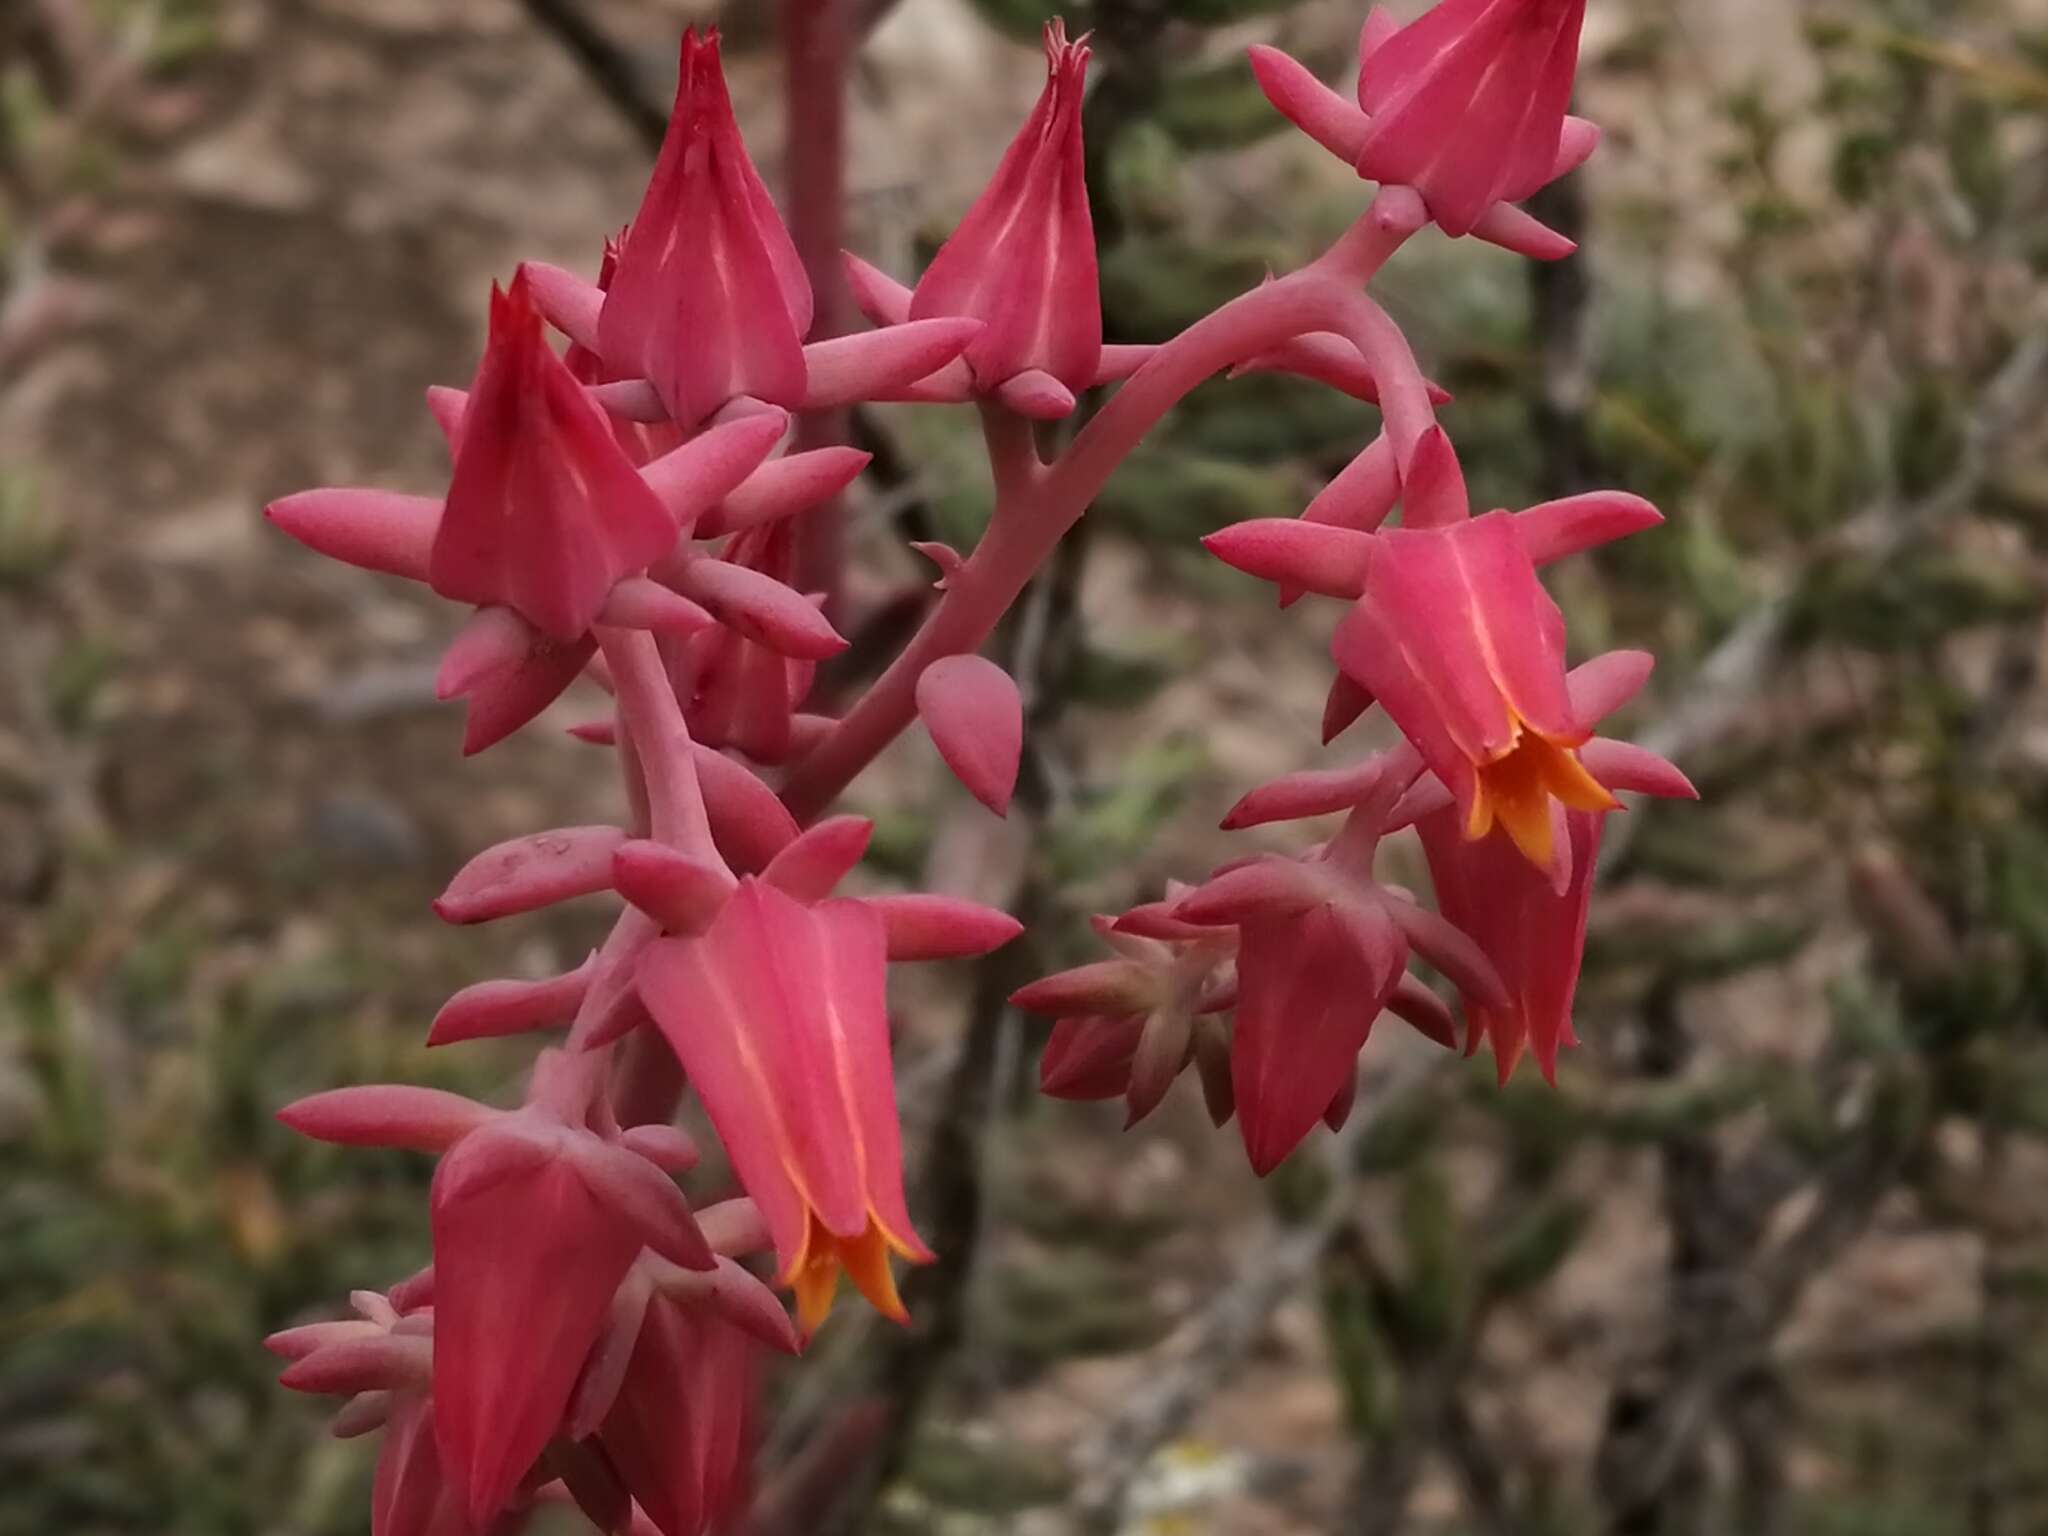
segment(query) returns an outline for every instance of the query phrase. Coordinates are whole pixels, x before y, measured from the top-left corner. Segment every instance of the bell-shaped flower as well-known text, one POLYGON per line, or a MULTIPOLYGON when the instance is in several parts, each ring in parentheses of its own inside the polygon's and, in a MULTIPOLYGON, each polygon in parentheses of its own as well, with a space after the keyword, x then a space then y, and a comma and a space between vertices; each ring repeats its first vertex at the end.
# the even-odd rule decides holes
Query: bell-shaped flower
POLYGON ((537 1065, 527 1107, 505 1114, 439 1091, 391 1085, 338 1090, 299 1101, 280 1112, 280 1119, 309 1136, 345 1144, 396 1146, 441 1152, 431 1198, 434 1263, 432 1390, 440 1469, 461 1493, 471 1523, 480 1528, 503 1508, 557 1430, 586 1359, 603 1330, 615 1292, 644 1246, 682 1267, 710 1271, 717 1263, 683 1196, 651 1157, 591 1129, 586 1120, 597 1094, 602 1058, 546 1052, 537 1065))
MULTIPOLYGON (((986 326, 964 351, 965 361, 977 390, 992 394, 1004 387, 1066 399, 1096 381, 1103 348, 1097 257, 1085 182, 1082 133, 1082 99, 1089 53, 1085 40, 1071 43, 1057 20, 1044 32, 1049 78, 1032 114, 1008 149, 992 180, 918 282, 908 311, 912 321, 954 315, 980 319, 986 326), (1036 391, 1012 383, 1021 379, 1039 381, 1036 391)), ((1062 414, 1032 407, 1030 415, 1062 414)))
MULTIPOLYGON (((1505 986, 1505 999, 1465 993, 1468 1055, 1490 1040, 1502 1082, 1508 1080, 1525 1049, 1532 1050, 1545 1078, 1554 1082, 1558 1050, 1574 1042, 1572 1015, 1605 812, 1552 808, 1558 869, 1538 869, 1501 829, 1476 840, 1466 837, 1463 817, 1442 785, 1424 780, 1395 809, 1390 828, 1413 822, 1421 838, 1441 913, 1481 947, 1505 986)), ((1694 799, 1697 792, 1677 768, 1645 748, 1596 736, 1579 751, 1585 769, 1605 790, 1694 799)), ((1615 652, 1593 659, 1572 672, 1567 681, 1573 709, 1580 718, 1596 722, 1627 702, 1649 677, 1652 658, 1641 652, 1615 652)))
MULTIPOLYGON (((1175 906, 1174 916, 1196 923, 1236 923, 1238 930, 1236 1009, 1231 1056, 1233 1089, 1241 1132, 1253 1170, 1262 1176, 1281 1164, 1321 1119, 1342 1120, 1355 1090, 1357 1058, 1381 1012, 1390 1009, 1442 1045, 1454 1044, 1448 1018, 1428 992, 1405 976, 1411 948, 1476 994, 1500 1004, 1507 997, 1478 946, 1450 923, 1370 880, 1368 848, 1365 869, 1328 854, 1303 861, 1268 856, 1228 868, 1175 906)), ((1393 786, 1387 786, 1376 815, 1390 802, 1393 786)))
POLYGON ((621 1281, 644 1246, 691 1267, 709 1268, 714 1261, 675 1186, 650 1162, 583 1129, 528 1112, 466 1137, 443 1160, 434 1177, 432 1208, 436 1281, 434 1390, 437 1436, 445 1469, 465 1490, 470 1517, 479 1525, 499 1510, 555 1433, 621 1281))
POLYGON ((759 1206, 775 1239, 780 1283, 795 1289, 800 1322, 807 1334, 824 1322, 842 1269, 877 1309, 899 1321, 905 1317, 890 1267, 891 1252, 920 1263, 931 1257, 912 1229, 905 1201, 885 995, 888 938, 882 918, 862 902, 834 900, 808 906, 767 879, 748 877, 700 937, 662 939, 647 947, 638 964, 638 990, 700 1096, 746 1190, 759 1206))
POLYGON ((1618 808, 1613 796, 1587 771, 1577 751, 1593 734, 1573 706, 1566 683, 1564 617, 1545 591, 1510 514, 1496 513, 1446 526, 1375 534, 1363 596, 1338 630, 1332 649, 1339 666, 1377 700, 1456 800, 1466 837, 1477 840, 1499 823, 1530 861, 1547 870, 1556 855, 1552 806, 1595 812, 1618 808))
POLYGON ((1359 90, 1356 104, 1333 92, 1299 62, 1274 48, 1254 46, 1252 65, 1264 93, 1287 118, 1370 180, 1414 189, 1437 224, 1452 236, 1471 234, 1537 259, 1558 259, 1575 246, 1513 204, 1581 165, 1597 147, 1600 131, 1588 121, 1568 116, 1585 0, 1445 0, 1405 28, 1383 7, 1375 6, 1361 30, 1359 90))
POLYGON ((706 1307, 688 1305, 657 1291, 649 1296, 614 1396, 597 1432, 597 1442, 618 1478, 662 1536, 692 1536, 722 1525, 744 1498, 762 1346, 759 1340, 706 1307))
POLYGON ((1386 40, 1362 65, 1358 100, 1373 122, 1356 161, 1361 174, 1375 181, 1412 187, 1421 194, 1435 221, 1451 235, 1467 234, 1496 202, 1523 200, 1554 178, 1577 66, 1586 0, 1447 0, 1386 40))
POLYGON ((677 94, 664 141, 642 203, 624 237, 598 322, 596 350, 613 373, 649 380, 670 417, 688 429, 735 398, 745 396, 792 408, 803 403, 807 384, 803 339, 812 324, 813 296, 795 247, 742 142, 722 69, 718 32, 689 29, 683 36, 677 94))
POLYGON ((1577 1041, 1571 1030, 1572 1005, 1583 957, 1586 927, 1604 814, 1572 810, 1563 816, 1562 837, 1567 840, 1572 870, 1563 893, 1500 832, 1474 842, 1465 837, 1454 807, 1422 818, 1416 825, 1430 867, 1437 905, 1446 918, 1474 937, 1500 972, 1508 989, 1506 1005, 1465 999, 1468 1055, 1484 1040, 1491 1041, 1502 1082, 1507 1082, 1526 1047, 1532 1047, 1545 1078, 1554 1082, 1557 1050, 1577 1041))
POLYGON ((489 342, 465 413, 450 491, 433 537, 427 578, 438 593, 462 602, 510 607, 543 634, 563 644, 580 640, 604 608, 617 584, 672 552, 677 526, 618 445, 604 414, 547 345, 523 269, 505 292, 493 291, 489 342))
POLYGON ((1232 928, 1196 925, 1173 917, 1169 908, 1188 892, 1175 884, 1165 902, 1139 907, 1119 918, 1096 917, 1094 928, 1119 956, 1040 979, 1015 993, 1009 1001, 1023 1011, 1053 1015, 1057 1020, 1041 1060, 1040 1087, 1048 1096, 1078 1100, 1127 1099, 1127 1129, 1155 1110, 1176 1078, 1191 1064, 1198 1068, 1211 1118, 1220 1127, 1233 1113, 1228 1066, 1228 1033, 1220 1016, 1232 1003, 1227 966, 1237 939, 1232 928))

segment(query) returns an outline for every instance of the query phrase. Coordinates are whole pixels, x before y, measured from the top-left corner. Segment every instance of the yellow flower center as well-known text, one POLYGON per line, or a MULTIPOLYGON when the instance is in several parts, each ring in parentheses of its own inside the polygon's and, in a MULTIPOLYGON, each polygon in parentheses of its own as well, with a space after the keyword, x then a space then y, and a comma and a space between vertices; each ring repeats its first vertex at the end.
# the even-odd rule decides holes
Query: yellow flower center
POLYGON ((1551 808, 1553 798, 1571 809, 1597 813, 1619 809, 1619 802, 1587 772, 1576 751, 1550 740, 1516 720, 1514 741, 1500 757, 1477 766, 1477 786, 1466 828, 1467 839, 1476 840, 1488 835, 1497 820, 1524 856, 1539 867, 1548 867, 1555 852, 1551 808))
POLYGON ((799 1324, 806 1339, 813 1335, 830 1313, 842 1271, 877 1311, 901 1325, 910 1320, 899 1296, 888 1259, 892 1250, 912 1258, 912 1250, 889 1234, 871 1215, 863 1233, 851 1238, 841 1237, 823 1226, 814 1212, 808 1215, 804 1244, 781 1281, 795 1291, 799 1324))

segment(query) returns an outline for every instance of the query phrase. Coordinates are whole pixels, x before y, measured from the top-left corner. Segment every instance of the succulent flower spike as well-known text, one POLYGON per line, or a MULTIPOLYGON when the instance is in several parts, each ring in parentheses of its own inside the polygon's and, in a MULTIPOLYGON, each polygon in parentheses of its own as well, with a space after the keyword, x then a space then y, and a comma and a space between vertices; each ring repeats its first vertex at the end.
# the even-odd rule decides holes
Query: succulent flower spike
POLYGON ((1576 751, 1592 736, 1572 705, 1565 679, 1563 616, 1543 588, 1509 514, 1496 513, 1445 527, 1378 534, 1364 595, 1339 629, 1332 648, 1340 667, 1374 696, 1456 800, 1468 838, 1481 839, 1499 822, 1530 861, 1548 869, 1554 856, 1552 804, 1589 812, 1618 809, 1618 802, 1585 768, 1576 751))
POLYGON ((842 1268, 879 1312, 905 1321, 888 1260, 891 1252, 918 1263, 932 1257, 912 1229, 903 1198, 901 1156, 885 1006, 886 939, 882 919, 859 902, 836 900, 808 907, 763 880, 747 878, 702 938, 659 940, 639 961, 639 991, 701 1097, 743 1183, 769 1222, 780 1266, 779 1283, 793 1288, 806 1335, 825 1321, 842 1268))
POLYGON ((990 394, 1022 375, 1042 374, 1070 396, 1094 383, 1101 362, 1102 328, 1096 253, 1084 175, 1081 108, 1089 51, 1085 39, 1071 43, 1057 20, 1045 29, 1048 81, 1029 120, 1009 147, 992 181, 921 277, 908 312, 913 321, 949 315, 976 317, 987 324, 963 354, 976 388, 990 394))
POLYGON ((489 343, 467 408, 449 496, 433 539, 428 575, 436 592, 461 602, 509 606, 551 640, 574 643, 588 631, 621 579, 642 571, 672 550, 677 527, 620 448, 605 417, 546 344, 523 271, 505 293, 494 290, 489 343))
MULTIPOLYGON (((312 1138, 430 1154, 432 1265, 357 1304, 357 1318, 292 1326, 269 1338, 289 1389, 345 1395, 335 1434, 383 1432, 372 1536, 509 1536, 543 1504, 575 1504, 604 1532, 696 1536, 740 1525, 761 1351, 797 1352, 829 1314, 842 1276, 900 1323, 895 1260, 929 1261, 906 1206, 887 1000, 888 963, 981 955, 1019 935, 1013 916, 946 894, 832 895, 868 852, 872 824, 831 811, 853 779, 919 721, 960 783, 1000 815, 1018 784, 1025 717, 1017 684, 979 654, 1117 469, 1202 380, 1279 370, 1381 406, 1382 429, 1296 518, 1240 522, 1205 541, 1227 564, 1278 584, 1282 606, 1313 593, 1348 603, 1321 729, 1326 742, 1378 705, 1406 739, 1362 764, 1289 774, 1243 796, 1227 828, 1344 814, 1341 831, 1299 859, 1262 853, 1095 925, 1110 956, 1023 987, 1011 1001, 1055 1020, 1040 1079, 1048 1095, 1123 1099, 1134 1124, 1192 1067, 1216 1125, 1233 1119, 1260 1174, 1355 1108, 1358 1055, 1384 1011, 1453 1050, 1459 1023, 1409 963, 1433 966, 1463 998, 1468 1052, 1491 1039, 1504 1077, 1531 1050, 1549 1075, 1569 1024, 1601 831, 1618 793, 1692 794, 1675 766, 1593 728, 1645 683, 1647 657, 1616 652, 1566 673, 1563 619, 1536 574, 1547 563, 1658 521, 1640 499, 1607 492, 1473 518, 1466 474, 1400 326, 1359 290, 1429 224, 1551 259, 1572 247, 1513 203, 1586 159, 1598 131, 1566 114, 1586 0, 1444 0, 1407 28, 1375 7, 1361 30, 1358 99, 1336 94, 1284 53, 1253 49, 1258 81, 1283 112, 1378 188, 1371 205, 1320 259, 1259 285, 1158 346, 1106 346, 1082 151, 1088 42, 1047 27, 1044 89, 990 181, 913 289, 850 256, 844 278, 871 331, 810 342, 811 279, 742 143, 714 29, 683 34, 674 112, 636 217, 607 247, 595 279, 535 261, 492 296, 488 342, 471 389, 427 392, 454 469, 445 499, 331 488, 281 498, 266 515, 319 553, 422 583, 465 606, 433 680, 438 698, 467 700, 465 754, 499 742, 584 678, 609 701, 571 734, 615 751, 625 815, 504 840, 464 863, 433 906, 445 921, 476 924, 602 893, 624 903, 600 947, 559 975, 470 985, 434 1017, 429 1045, 566 1027, 515 1111, 416 1086, 349 1087, 298 1101, 280 1117, 312 1138), (827 613, 838 544, 795 520, 844 491, 869 458, 846 446, 786 452, 792 415, 881 403, 974 403, 984 416, 996 511, 973 549, 917 541, 944 595, 885 594, 884 620, 925 607, 916 635, 879 670, 839 667, 829 709, 806 702, 822 665, 849 648, 827 613), (1375 878, 1381 837, 1414 825, 1437 883, 1434 909, 1375 878), (698 1213, 679 1189, 704 1156, 739 1180, 737 1197, 698 1213), (1129 381, 1073 435, 1028 430, 1073 412, 1082 390, 1129 381), (694 1090, 720 1145, 674 1123, 694 1090), (773 1248, 774 1278, 738 1260, 773 1248)), ((871 1430, 853 1413, 757 1518, 804 1526, 809 1489, 842 1477, 871 1430)))
POLYGON ((682 40, 678 87, 667 133, 642 203, 625 235, 598 321, 597 351, 615 375, 649 380, 670 417, 688 429, 737 397, 748 396, 792 409, 805 399, 806 371, 802 341, 812 322, 813 296, 793 243, 742 142, 722 69, 718 32, 689 29, 682 40))

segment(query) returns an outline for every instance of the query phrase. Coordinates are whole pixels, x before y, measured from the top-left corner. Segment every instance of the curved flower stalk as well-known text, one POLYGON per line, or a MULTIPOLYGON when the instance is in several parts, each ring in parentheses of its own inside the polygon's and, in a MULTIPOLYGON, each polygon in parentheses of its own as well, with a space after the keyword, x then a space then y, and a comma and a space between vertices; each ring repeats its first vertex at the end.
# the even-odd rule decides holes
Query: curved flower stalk
POLYGON ((515 1110, 403 1085, 333 1089, 281 1111, 307 1136, 433 1154, 433 1266, 329 1321, 274 1336, 289 1388, 346 1396, 336 1433, 384 1432, 372 1513, 376 1536, 509 1531, 535 1502, 574 1501, 602 1529, 689 1536, 739 1519, 760 1354, 796 1351, 827 1319, 842 1279, 900 1321, 895 1261, 927 1261, 904 1184, 886 997, 888 965, 986 954, 1019 933, 1012 917, 942 893, 834 893, 863 860, 872 828, 831 808, 875 756, 920 721, 953 775, 993 815, 1008 810, 1026 729, 1017 685, 977 651, 1122 462, 1189 391, 1214 376, 1289 370, 1380 406, 1381 430, 1296 519, 1244 523, 1207 541, 1218 557, 1280 589, 1342 600, 1325 742, 1377 707, 1403 742, 1366 762, 1293 774, 1244 795, 1226 828, 1343 815, 1337 834, 1298 857, 1261 854, 1096 926, 1115 957, 1043 979, 1015 1000, 1057 1019, 1041 1072, 1047 1094, 1124 1101, 1135 1124, 1193 1067, 1214 1122, 1235 1121, 1261 1174, 1352 1108, 1357 1058, 1385 1013, 1451 1048, 1461 1019, 1410 966, 1419 959, 1458 993, 1466 1051, 1490 1041, 1504 1077, 1526 1050, 1551 1075, 1571 1014, 1600 832, 1622 793, 1691 794, 1675 767, 1593 731, 1648 678, 1647 658, 1620 652, 1567 672, 1564 616, 1541 587, 1542 565, 1660 521, 1645 503, 1615 492, 1474 517, 1436 391, 1392 319, 1362 291, 1396 250, 1431 224, 1552 257, 1562 245, 1511 204, 1591 152, 1593 130, 1563 115, 1576 53, 1579 0, 1449 0, 1406 30, 1369 16, 1358 106, 1267 49, 1252 64, 1282 111, 1382 186, 1368 210, 1321 258, 1238 297, 1161 347, 1104 347, 1080 134, 1087 47, 1049 29, 1045 91, 985 190, 914 289, 849 256, 848 278, 875 330, 805 346, 812 295, 735 122, 714 33, 685 33, 675 115, 643 201, 590 280, 531 262, 490 298, 490 336, 471 388, 429 391, 453 464, 444 495, 316 489, 271 504, 270 520, 321 554, 423 584, 464 610, 436 677, 441 697, 466 701, 465 754, 526 728, 575 687, 592 705, 569 730, 617 755, 626 795, 617 821, 518 836, 468 860, 432 905, 448 923, 488 922, 569 901, 612 900, 614 925, 597 950, 555 977, 479 981, 451 997, 426 1030, 429 1045, 558 1030, 515 1110), (975 406, 996 491, 992 520, 972 550, 919 546, 939 566, 940 601, 885 672, 836 719, 804 712, 815 668, 846 644, 792 576, 797 520, 847 489, 866 461, 850 449, 789 450, 790 411, 880 400, 975 406), (698 1149, 672 1122, 684 1092, 704 1108, 743 1194, 702 1205, 698 1149), (1435 877, 1435 909, 1376 880, 1378 846, 1414 826, 1435 877), (1032 427, 1101 385, 1118 386, 1055 459, 1043 458, 1032 427))

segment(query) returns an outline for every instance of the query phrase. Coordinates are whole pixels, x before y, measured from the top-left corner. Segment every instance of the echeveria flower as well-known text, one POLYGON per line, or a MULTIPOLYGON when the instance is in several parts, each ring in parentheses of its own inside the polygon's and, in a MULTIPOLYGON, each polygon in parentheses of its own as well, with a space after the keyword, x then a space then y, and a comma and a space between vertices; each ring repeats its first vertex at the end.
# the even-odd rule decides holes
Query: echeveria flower
POLYGON ((766 1217, 776 1247, 781 1283, 795 1290, 800 1320, 807 1334, 824 1322, 842 1269, 881 1313, 906 1321, 890 1267, 890 1253, 921 1263, 932 1257, 913 1231, 905 1202, 885 999, 887 936, 883 919, 863 903, 837 899, 809 907, 763 879, 747 878, 702 937, 665 939, 651 945, 639 963, 639 992, 699 1093, 741 1180, 766 1217))
POLYGON ((493 291, 489 343, 463 418, 453 480, 432 543, 427 575, 436 592, 461 602, 509 607, 556 642, 576 642, 588 631, 620 582, 670 553, 677 535, 675 522, 623 452, 605 415, 547 345, 523 270, 505 292, 493 291))
POLYGON ((808 378, 802 342, 812 323, 813 295, 793 243, 741 140, 722 68, 718 31, 684 32, 677 91, 668 129, 646 193, 623 239, 598 321, 596 349, 609 371, 650 381, 671 418, 686 428, 695 427, 727 402, 745 396, 792 408, 803 402, 808 378))
POLYGON ((1070 395, 1093 383, 1101 360, 1102 330, 1096 251, 1085 182, 1081 109, 1089 51, 1084 40, 1069 43, 1061 22, 1046 27, 1047 82, 1030 118, 1008 149, 994 177, 920 279, 908 309, 912 320, 958 315, 983 320, 986 327, 963 354, 976 386, 989 393, 1017 376, 1036 372, 1057 381, 1070 395))

